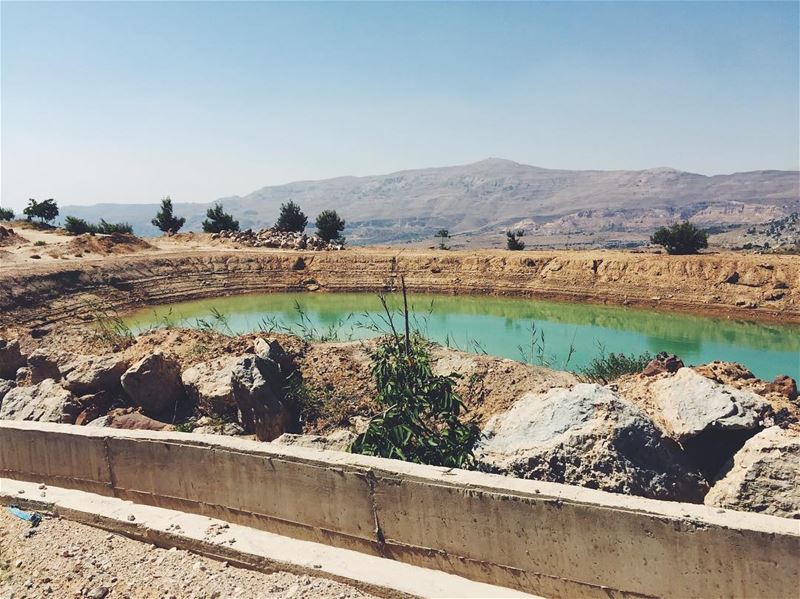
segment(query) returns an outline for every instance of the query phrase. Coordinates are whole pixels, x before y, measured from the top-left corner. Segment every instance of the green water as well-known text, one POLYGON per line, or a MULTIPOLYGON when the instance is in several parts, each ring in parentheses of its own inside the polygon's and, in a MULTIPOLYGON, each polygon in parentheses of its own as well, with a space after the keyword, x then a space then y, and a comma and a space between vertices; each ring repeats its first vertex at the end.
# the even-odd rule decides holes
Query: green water
MULTIPOLYGON (((578 370, 599 354, 601 345, 609 352, 639 353, 664 351, 679 355, 686 364, 698 364, 715 360, 734 361, 744 364, 759 377, 770 379, 779 374, 800 377, 800 327, 753 323, 627 308, 521 299, 482 297, 413 295, 410 299, 417 327, 430 339, 459 349, 537 363, 543 358, 551 367, 578 370), (536 329, 536 347, 531 349, 531 327, 536 329)), ((229 330, 238 333, 284 326, 297 333, 313 331, 317 336, 335 334, 339 340, 366 338, 376 335, 373 325, 385 326, 380 317, 382 309, 376 294, 275 293, 211 299, 146 309, 126 317, 126 322, 136 333, 168 321, 185 326, 198 326, 198 321, 215 322, 212 313, 216 310, 225 316, 229 330), (299 316, 298 304, 305 316, 299 316)), ((399 297, 393 296, 389 302, 399 308, 399 297)))

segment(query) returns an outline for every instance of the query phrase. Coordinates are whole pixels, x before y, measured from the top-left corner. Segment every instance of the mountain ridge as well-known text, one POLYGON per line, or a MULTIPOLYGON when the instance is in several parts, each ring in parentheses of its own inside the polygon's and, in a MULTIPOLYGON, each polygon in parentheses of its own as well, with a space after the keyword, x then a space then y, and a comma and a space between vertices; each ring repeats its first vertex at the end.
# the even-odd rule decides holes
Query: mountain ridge
MULTIPOLYGON (((585 170, 549 169, 492 157, 471 164, 401 170, 381 175, 343 176, 328 179, 298 181, 262 187, 244 196, 234 195, 217 199, 247 228, 265 227, 274 223, 281 203, 292 200, 300 205, 312 221, 324 209, 336 209, 348 223, 347 236, 355 243, 383 243, 422 239, 443 226, 454 232, 498 229, 524 222, 530 228, 551 227, 553 233, 609 228, 636 231, 687 217, 707 225, 757 224, 800 210, 800 171, 764 170, 712 175, 686 172, 668 166, 639 170, 585 170)), ((157 232, 149 223, 157 208, 155 204, 100 204, 92 206, 63 206, 62 213, 92 220, 128 221, 140 235, 157 232)), ((210 203, 175 203, 176 213, 187 217, 187 230, 198 230, 210 203)))

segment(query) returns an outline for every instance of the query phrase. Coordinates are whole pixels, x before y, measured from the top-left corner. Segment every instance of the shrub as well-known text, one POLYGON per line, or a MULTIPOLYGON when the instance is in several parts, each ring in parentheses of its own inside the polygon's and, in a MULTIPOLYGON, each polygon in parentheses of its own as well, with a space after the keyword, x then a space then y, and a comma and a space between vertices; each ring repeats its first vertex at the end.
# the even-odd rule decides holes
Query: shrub
POLYGON ((207 233, 218 233, 226 230, 239 231, 239 222, 233 219, 231 215, 224 212, 222 204, 217 203, 213 207, 208 209, 206 214, 207 219, 202 222, 203 231, 207 233))
POLYGON ((435 237, 439 238, 439 243, 438 248, 442 250, 449 249, 444 241, 450 237, 448 229, 441 229, 436 232, 435 237))
POLYGON ((378 391, 376 401, 385 409, 381 414, 371 419, 366 431, 356 438, 350 448, 351 452, 426 464, 460 468, 472 465, 474 458, 473 448, 481 433, 475 423, 462 423, 459 417, 463 408, 462 402, 455 390, 456 375, 435 375, 432 370, 429 342, 416 333, 412 335, 409 331, 409 317, 403 281, 405 335, 398 335, 386 304, 382 299, 393 334, 380 343, 372 356, 372 372, 378 391))
POLYGON ((97 226, 89 223, 83 219, 71 216, 66 216, 64 223, 64 228, 69 234, 78 235, 88 233, 98 233, 99 231, 97 226))
POLYGON ((633 374, 641 372, 652 359, 652 355, 647 352, 637 355, 631 355, 611 353, 606 355, 602 349, 600 356, 592 360, 588 366, 580 371, 580 377, 586 381, 605 385, 617 379, 626 374, 633 374))
POLYGON ((124 222, 116 223, 109 223, 102 219, 97 227, 98 232, 104 234, 123 233, 132 234, 133 232, 132 226, 128 223, 124 222))
POLYGON ((291 232, 300 232, 304 231, 308 221, 307 217, 296 203, 291 201, 281 205, 280 214, 275 226, 278 231, 291 232))
POLYGON ((39 247, 45 246, 47 245, 45 241, 41 240, 39 240, 33 243, 34 246, 39 247))
POLYGON ((526 244, 520 240, 524 235, 524 230, 521 229, 517 231, 506 231, 507 243, 507 250, 518 251, 523 250, 526 244))
POLYGON ((181 217, 175 217, 173 213, 172 199, 168 196, 161 199, 161 206, 155 217, 151 222, 153 225, 163 232, 168 233, 176 233, 182 228, 185 223, 185 218, 181 217))
POLYGON ((320 238, 326 241, 338 240, 342 240, 341 234, 345 227, 345 221, 341 219, 336 211, 332 210, 325 210, 318 215, 316 220, 317 234, 320 238))
POLYGON ((54 199, 50 199, 40 202, 32 198, 29 198, 28 205, 23 211, 29 222, 33 218, 38 218, 42 224, 53 220, 59 215, 59 209, 54 199))
POLYGON ((15 218, 15 214, 12 209, 8 209, 0 207, 0 221, 9 221, 15 218))
POLYGON ((663 226, 654 232, 649 241, 653 244, 663 246, 669 255, 679 255, 696 254, 698 250, 708 247, 707 232, 699 229, 689 222, 685 221, 682 223, 677 223, 668 228, 663 226))

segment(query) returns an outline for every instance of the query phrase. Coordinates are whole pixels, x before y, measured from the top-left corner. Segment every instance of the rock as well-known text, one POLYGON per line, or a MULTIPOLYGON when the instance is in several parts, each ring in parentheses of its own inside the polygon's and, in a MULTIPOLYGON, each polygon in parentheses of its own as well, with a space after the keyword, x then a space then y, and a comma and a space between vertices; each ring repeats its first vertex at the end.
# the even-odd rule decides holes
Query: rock
POLYGON ((16 386, 15 381, 0 379, 0 405, 2 405, 3 399, 8 392, 16 386))
POLYGON ((28 368, 30 369, 30 383, 35 384, 47 379, 52 379, 56 381, 61 380, 61 373, 58 364, 58 357, 54 356, 42 349, 38 349, 31 353, 27 359, 28 368))
POLYGON ((87 423, 86 426, 93 427, 102 427, 109 426, 111 418, 107 415, 93 420, 87 423))
POLYGON ((683 362, 675 355, 662 352, 647 364, 642 372, 646 376, 654 376, 663 373, 673 373, 684 366, 683 362))
POLYGON ((800 519, 800 434, 796 430, 771 427, 750 438, 732 459, 728 469, 724 471, 707 495, 704 501, 706 505, 744 511, 751 511, 789 518, 800 519))
POLYGON ((196 421, 197 426, 192 431, 193 433, 234 436, 246 434, 244 430, 240 425, 235 423, 214 421, 210 418, 206 417, 202 417, 196 421))
POLYGON ((796 381, 790 377, 785 375, 781 375, 776 377, 772 382, 767 384, 766 388, 767 392, 780 394, 791 401, 794 401, 798 399, 798 391, 796 381))
POLYGON ((277 340, 269 338, 257 338, 254 342, 254 351, 257 356, 265 360, 272 360, 279 363, 287 356, 286 352, 277 340))
POLYGON ((212 416, 222 416, 235 415, 237 408, 233 395, 232 376, 234 368, 239 360, 238 356, 230 358, 220 358, 198 364, 184 371, 181 376, 187 397, 198 406, 199 410, 204 414, 212 416))
POLYGON ((651 386, 652 397, 660 412, 665 429, 670 436, 680 442, 693 438, 709 429, 726 430, 751 430, 759 427, 762 419, 770 406, 764 399, 752 392, 720 384, 707 378, 690 368, 681 368, 674 376, 656 381, 651 386))
POLYGON ((324 436, 299 434, 285 433, 272 442, 280 445, 304 447, 321 450, 341 451, 346 452, 356 437, 356 434, 347 430, 339 430, 324 436))
POLYGON ((129 361, 117 355, 97 356, 81 356, 76 356, 60 369, 64 378, 63 386, 74 393, 82 395, 112 390, 120 386, 120 378, 129 365, 129 361))
POLYGON ((90 599, 105 599, 109 592, 108 587, 100 586, 95 588, 88 592, 86 596, 90 599))
POLYGON ((184 397, 184 391, 181 379, 180 364, 175 360, 165 356, 160 352, 155 352, 137 362, 124 372, 121 378, 122 388, 135 405, 142 407, 145 413, 154 416, 158 416, 174 410, 178 401, 184 397))
POLYGON ((664 436, 642 411, 607 388, 594 384, 577 384, 571 389, 557 388, 544 393, 527 393, 506 412, 492 418, 484 431, 485 437, 476 448, 479 470, 514 475, 523 478, 577 485, 613 492, 631 494, 658 499, 701 502, 708 487, 703 476, 689 465, 677 444, 664 436))
POLYGON ((14 379, 17 369, 25 364, 25 360, 21 354, 18 341, 13 341, 0 338, 0 379, 14 379))
POLYGON ((277 364, 273 361, 260 358, 254 354, 249 354, 242 357, 234 368, 232 377, 234 397, 239 410, 241 424, 247 433, 254 433, 259 440, 270 441, 287 432, 297 431, 298 425, 297 406, 291 405, 283 390, 285 381, 277 364))
POLYGON ((108 419, 106 425, 112 428, 132 430, 151 430, 155 431, 174 430, 174 427, 167 423, 156 420, 136 411, 119 409, 113 410, 107 415, 108 419))
POLYGON ((24 420, 33 421, 74 423, 80 408, 79 404, 73 394, 51 379, 47 379, 33 386, 14 387, 6 394, 0 406, 0 420, 24 420))
POLYGON ((724 278, 724 282, 730 284, 735 284, 739 281, 740 277, 739 273, 735 271, 732 273, 724 278))

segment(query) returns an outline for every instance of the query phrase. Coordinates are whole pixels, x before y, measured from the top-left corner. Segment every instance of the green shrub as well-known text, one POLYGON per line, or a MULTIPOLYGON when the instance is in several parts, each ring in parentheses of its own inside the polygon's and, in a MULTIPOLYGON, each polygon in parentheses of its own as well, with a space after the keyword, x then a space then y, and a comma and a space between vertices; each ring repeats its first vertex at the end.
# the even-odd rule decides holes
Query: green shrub
POLYGON ((526 244, 520 240, 524 235, 524 230, 521 229, 517 231, 506 231, 507 243, 507 250, 518 251, 523 250, 526 244))
POLYGON ((9 221, 14 219, 15 215, 14 211, 12 209, 8 209, 0 207, 0 221, 9 221))
POLYGON ((239 222, 233 219, 231 215, 224 212, 222 204, 217 203, 206 211, 207 219, 202 222, 203 231, 207 233, 219 233, 226 230, 235 231, 239 231, 239 222))
POLYGON ((448 229, 441 229, 436 232, 435 237, 439 238, 438 248, 442 250, 446 250, 450 248, 446 244, 446 240, 450 238, 449 231, 448 229))
POLYGON ((602 349, 600 356, 592 360, 588 366, 580 371, 580 378, 586 381, 605 385, 627 374, 633 374, 641 372, 652 359, 652 355, 647 352, 637 355, 627 355, 623 353, 613 353, 607 354, 602 349))
POLYGON ((341 219, 336 211, 332 210, 325 210, 318 215, 316 220, 317 234, 320 238, 326 241, 338 240, 342 240, 341 234, 345 227, 345 221, 341 219))
POLYGON ((45 241, 41 240, 39 240, 33 243, 34 246, 39 247, 45 246, 47 245, 45 241))
POLYGON ((308 221, 307 217, 296 203, 290 201, 281 205, 279 217, 275 225, 275 230, 287 232, 300 232, 304 231, 308 221))
POLYGON ((459 419, 464 405, 455 390, 456 375, 435 375, 431 368, 430 343, 419 335, 409 333, 408 307, 404 309, 406 335, 397 334, 387 308, 387 316, 393 332, 379 344, 372 357, 372 372, 377 388, 377 401, 384 409, 381 414, 371 419, 366 431, 356 438, 350 448, 351 452, 424 464, 462 468, 474 464, 473 448, 480 436, 480 429, 473 423, 464 423, 459 419))
POLYGON ((77 235, 88 233, 97 233, 99 231, 97 226, 89 223, 83 219, 71 216, 67 216, 65 219, 63 228, 70 234, 77 235))
POLYGON ((663 246, 669 255, 679 255, 696 254, 701 249, 708 248, 707 232, 699 229, 689 222, 685 221, 682 223, 677 223, 668 228, 664 227, 659 228, 649 239, 652 244, 663 246))
POLYGON ((132 226, 128 223, 123 222, 119 223, 109 223, 102 219, 97 227, 98 231, 103 234, 123 233, 132 234, 133 232, 132 226))

